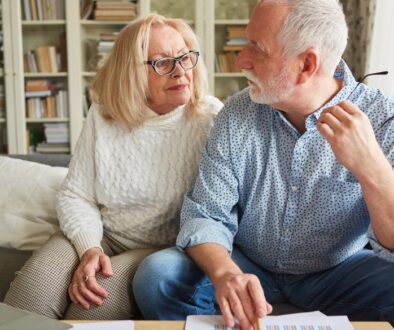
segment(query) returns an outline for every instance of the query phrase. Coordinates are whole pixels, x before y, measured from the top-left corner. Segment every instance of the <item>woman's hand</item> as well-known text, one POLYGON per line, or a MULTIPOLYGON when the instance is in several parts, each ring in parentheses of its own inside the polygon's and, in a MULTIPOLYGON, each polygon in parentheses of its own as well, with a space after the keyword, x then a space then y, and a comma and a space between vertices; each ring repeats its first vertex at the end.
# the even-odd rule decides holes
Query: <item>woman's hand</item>
POLYGON ((105 289, 98 284, 95 277, 97 272, 101 272, 104 276, 109 277, 113 275, 110 258, 106 255, 98 248, 91 248, 84 253, 82 257, 79 265, 74 274, 68 290, 71 301, 75 304, 81 304, 84 309, 89 309, 92 303, 99 306, 102 305, 104 299, 107 297, 108 293, 105 289))
POLYGON ((271 313, 272 311, 272 307, 266 300, 264 294, 263 289, 257 276, 250 274, 229 274, 221 277, 214 285, 216 292, 216 300, 219 305, 225 321, 226 325, 230 326, 234 326, 235 322, 234 323, 233 315, 238 319, 242 330, 256 329, 256 317, 262 318, 271 313))

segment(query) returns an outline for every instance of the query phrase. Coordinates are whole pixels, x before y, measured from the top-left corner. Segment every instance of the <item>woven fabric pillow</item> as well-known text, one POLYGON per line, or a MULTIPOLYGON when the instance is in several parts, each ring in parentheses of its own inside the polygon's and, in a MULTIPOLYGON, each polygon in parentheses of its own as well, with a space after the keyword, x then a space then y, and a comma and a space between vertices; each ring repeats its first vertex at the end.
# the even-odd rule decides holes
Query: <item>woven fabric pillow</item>
POLYGON ((55 206, 56 206, 56 195, 69 169, 60 167, 53 167, 33 162, 5 157, 0 157, 0 247, 10 248, 14 248, 22 250, 33 250, 39 248, 49 237, 53 233, 58 229, 58 225, 55 206))

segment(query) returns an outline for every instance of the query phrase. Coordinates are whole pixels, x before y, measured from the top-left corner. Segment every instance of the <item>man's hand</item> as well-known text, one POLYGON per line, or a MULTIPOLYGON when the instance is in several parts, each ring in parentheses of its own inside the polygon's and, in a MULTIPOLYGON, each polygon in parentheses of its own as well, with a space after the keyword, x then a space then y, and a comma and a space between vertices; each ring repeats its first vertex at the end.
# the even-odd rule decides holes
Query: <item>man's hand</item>
POLYGON ((337 105, 326 109, 322 113, 318 121, 317 127, 322 136, 327 139, 337 159, 350 171, 358 178, 363 177, 373 176, 375 171, 374 164, 385 157, 375 137, 373 129, 368 118, 359 108, 349 101, 343 101, 337 105))
POLYGON ((231 327, 235 325, 233 315, 239 320, 242 330, 256 329, 256 316, 261 318, 272 312, 272 307, 266 300, 259 280, 255 275, 242 273, 240 274, 228 274, 221 277, 220 279, 213 283, 216 291, 215 297, 221 309, 226 325, 231 327))
POLYGON ((106 290, 97 283, 95 276, 97 272, 101 272, 104 276, 108 277, 113 276, 111 264, 109 257, 102 252, 99 248, 91 248, 84 253, 78 267, 74 273, 71 283, 68 290, 70 298, 74 304, 81 304, 83 308, 88 309, 90 308, 91 304, 102 305, 103 299, 107 297, 108 293, 106 290))

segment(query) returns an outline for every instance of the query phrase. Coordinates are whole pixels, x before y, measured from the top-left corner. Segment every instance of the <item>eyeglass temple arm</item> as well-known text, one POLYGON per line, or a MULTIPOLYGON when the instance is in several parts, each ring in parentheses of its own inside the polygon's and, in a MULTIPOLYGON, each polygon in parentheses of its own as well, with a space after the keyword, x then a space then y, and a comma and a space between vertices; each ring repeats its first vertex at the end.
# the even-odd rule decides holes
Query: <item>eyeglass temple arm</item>
MULTIPOLYGON (((362 78, 360 81, 356 86, 351 92, 348 97, 348 100, 350 97, 353 93, 364 80, 368 77, 374 75, 386 75, 390 72, 386 71, 380 71, 382 72, 371 73, 364 76, 362 78)), ((380 125, 379 129, 381 128, 388 122, 392 119, 394 119, 394 116, 391 116, 380 125)))
POLYGON ((370 73, 363 76, 361 80, 360 80, 356 86, 351 92, 348 96, 347 98, 349 99, 350 97, 359 86, 367 77, 375 75, 386 75, 390 72, 386 71, 382 71, 380 72, 370 73))

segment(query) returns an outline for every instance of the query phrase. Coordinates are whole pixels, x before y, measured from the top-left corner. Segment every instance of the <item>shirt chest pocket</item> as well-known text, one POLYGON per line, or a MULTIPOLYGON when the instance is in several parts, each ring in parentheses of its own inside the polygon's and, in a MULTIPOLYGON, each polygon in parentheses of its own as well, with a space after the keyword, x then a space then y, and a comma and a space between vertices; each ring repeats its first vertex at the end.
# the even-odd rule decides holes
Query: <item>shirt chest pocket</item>
POLYGON ((338 180, 337 178, 331 177, 322 177, 314 188, 312 198, 316 201, 316 205, 324 205, 323 209, 327 217, 331 219, 341 218, 344 219, 365 219, 368 215, 366 205, 364 201, 360 184, 358 182, 338 180))

